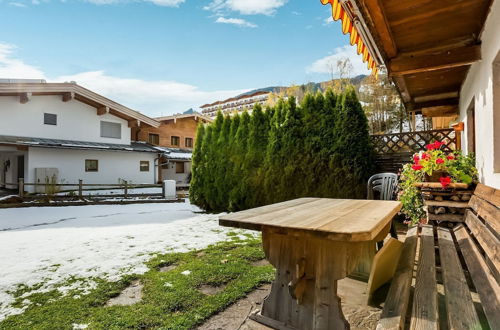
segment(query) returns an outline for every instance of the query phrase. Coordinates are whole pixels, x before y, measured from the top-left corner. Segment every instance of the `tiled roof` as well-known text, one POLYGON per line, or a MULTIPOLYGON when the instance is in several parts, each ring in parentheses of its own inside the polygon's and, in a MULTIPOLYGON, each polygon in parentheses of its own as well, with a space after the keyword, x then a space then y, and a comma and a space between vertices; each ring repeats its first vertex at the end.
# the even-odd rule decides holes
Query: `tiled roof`
POLYGON ((0 144, 29 146, 34 147, 42 147, 66 149, 95 150, 127 151, 142 152, 159 152, 147 143, 133 142, 128 145, 120 144, 102 143, 81 141, 67 140, 28 137, 10 136, 0 135, 0 144))

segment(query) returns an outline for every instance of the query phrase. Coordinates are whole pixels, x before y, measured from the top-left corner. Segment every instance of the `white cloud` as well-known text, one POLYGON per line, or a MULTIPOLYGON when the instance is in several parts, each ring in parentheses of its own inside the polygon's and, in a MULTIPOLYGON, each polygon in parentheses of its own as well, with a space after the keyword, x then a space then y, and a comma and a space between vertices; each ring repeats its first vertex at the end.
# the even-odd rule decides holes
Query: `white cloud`
POLYGON ((12 57, 12 53, 16 48, 15 46, 8 44, 4 44, 0 43, 0 77, 11 78, 27 79, 31 78, 36 79, 41 79, 45 78, 44 73, 39 69, 33 66, 26 64, 21 60, 12 57))
POLYGON ((22 3, 18 2, 9 2, 8 4, 11 6, 19 7, 23 8, 27 6, 26 5, 22 3))
POLYGON ((242 27, 246 27, 255 28, 258 26, 243 19, 235 18, 230 18, 218 17, 216 21, 216 23, 231 24, 236 25, 242 27))
POLYGON ((329 16, 325 19, 323 21, 323 25, 328 25, 334 22, 333 18, 331 15, 329 16))
POLYGON ((366 63, 362 63, 362 56, 357 54, 355 46, 346 45, 346 46, 336 48, 333 54, 329 55, 317 60, 306 68, 306 72, 311 73, 326 73, 331 74, 333 69, 334 74, 338 75, 338 72, 336 72, 336 65, 338 60, 344 59, 348 58, 352 65, 353 69, 350 76, 354 76, 362 74, 371 74, 367 67, 366 63))
POLYGON ((247 91, 250 89, 232 90, 222 90, 210 91, 202 90, 196 86, 180 82, 165 80, 146 80, 113 76, 101 70, 84 72, 56 77, 50 77, 39 69, 13 57, 14 46, 0 43, 0 78, 37 79, 45 79, 49 82, 58 82, 75 81, 82 86, 133 109, 142 112, 147 115, 154 116, 167 115, 184 111, 191 107, 197 107, 204 104, 231 97, 247 91))
POLYGON ((277 9, 283 6, 288 0, 213 0, 210 4, 204 7, 204 9, 213 11, 217 13, 220 13, 224 11, 234 11, 244 15, 254 15, 256 14, 273 15, 277 9))

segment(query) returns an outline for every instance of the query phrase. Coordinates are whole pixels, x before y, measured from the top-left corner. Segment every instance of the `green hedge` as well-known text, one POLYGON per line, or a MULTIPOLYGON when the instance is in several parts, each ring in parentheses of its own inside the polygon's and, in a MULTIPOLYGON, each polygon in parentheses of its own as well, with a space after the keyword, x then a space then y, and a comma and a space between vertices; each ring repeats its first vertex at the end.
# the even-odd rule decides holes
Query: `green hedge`
POLYGON ((373 171, 373 154, 368 131, 367 119, 353 89, 349 88, 342 94, 338 95, 328 90, 325 94, 306 95, 299 107, 292 97, 286 101, 280 100, 275 106, 264 111, 257 105, 251 115, 247 113, 226 118, 219 112, 215 121, 207 126, 199 125, 196 144, 193 154, 192 178, 190 188, 190 199, 192 203, 208 211, 236 211, 300 197, 361 198, 365 197, 366 181, 373 171))

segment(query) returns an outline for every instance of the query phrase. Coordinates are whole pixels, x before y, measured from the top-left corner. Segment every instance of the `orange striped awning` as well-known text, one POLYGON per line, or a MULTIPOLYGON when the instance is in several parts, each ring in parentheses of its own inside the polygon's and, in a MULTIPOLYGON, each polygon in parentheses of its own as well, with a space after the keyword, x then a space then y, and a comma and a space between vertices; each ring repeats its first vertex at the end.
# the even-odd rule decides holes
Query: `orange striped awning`
POLYGON ((332 10, 332 17, 335 22, 341 19, 342 23, 342 30, 343 34, 350 34, 350 44, 354 46, 355 44, 357 47, 357 53, 362 56, 363 63, 367 63, 367 69, 372 70, 372 74, 377 75, 378 71, 375 60, 369 50, 365 45, 356 27, 355 27, 346 11, 343 8, 339 0, 320 0, 323 5, 331 4, 332 10))

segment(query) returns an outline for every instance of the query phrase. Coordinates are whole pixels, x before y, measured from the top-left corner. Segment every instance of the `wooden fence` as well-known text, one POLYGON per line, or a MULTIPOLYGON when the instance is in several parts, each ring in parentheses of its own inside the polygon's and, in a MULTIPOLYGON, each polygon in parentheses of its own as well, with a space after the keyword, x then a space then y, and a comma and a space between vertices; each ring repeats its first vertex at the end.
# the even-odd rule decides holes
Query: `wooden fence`
POLYGON ((123 194, 99 195, 99 197, 121 197, 142 196, 146 195, 151 196, 160 196, 160 193, 146 194, 130 194, 128 190, 140 188, 162 188, 161 196, 165 196, 165 188, 163 184, 130 184, 124 180, 123 183, 117 184, 106 184, 84 183, 82 179, 77 183, 62 183, 58 184, 54 183, 28 183, 24 182, 24 179, 19 179, 18 183, 13 184, 11 183, 6 183, 6 185, 18 187, 18 192, 20 197, 24 197, 25 193, 25 187, 29 186, 44 187, 45 192, 51 191, 51 194, 58 194, 66 192, 77 192, 76 196, 82 198, 89 195, 84 195, 83 191, 115 190, 123 190, 123 194), (76 187, 73 189, 61 189, 63 188, 72 187, 76 187))
POLYGON ((442 147, 443 151, 450 152, 456 150, 458 145, 454 129, 438 129, 434 130, 411 132, 374 135, 371 136, 376 155, 375 160, 379 172, 390 172, 397 173, 405 163, 411 162, 411 154, 424 150, 426 145, 435 141, 440 141, 444 143, 442 147))

